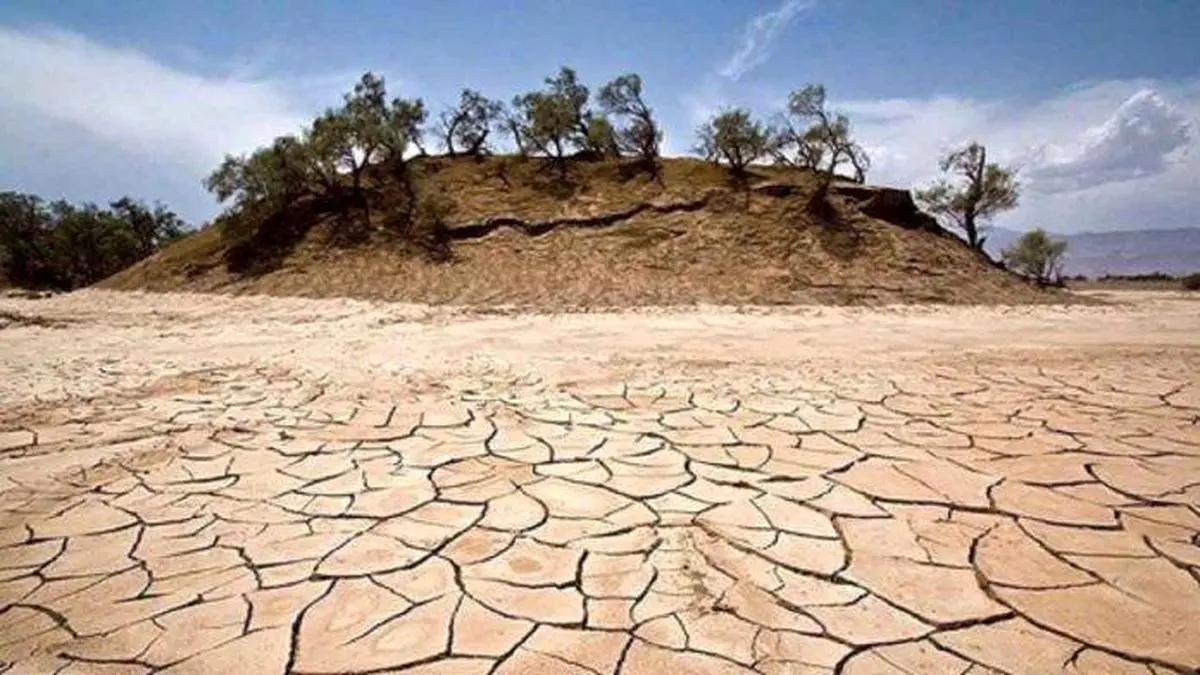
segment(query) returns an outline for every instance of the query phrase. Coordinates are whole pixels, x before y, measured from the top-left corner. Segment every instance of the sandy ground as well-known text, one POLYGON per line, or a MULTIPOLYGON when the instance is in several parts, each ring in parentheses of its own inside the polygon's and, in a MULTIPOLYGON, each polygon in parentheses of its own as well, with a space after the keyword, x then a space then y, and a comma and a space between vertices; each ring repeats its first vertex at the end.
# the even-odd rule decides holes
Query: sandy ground
POLYGON ((319 300, 86 292, 40 300, 0 299, 0 660, 18 672, 210 672, 637 673, 650 671, 802 673, 1164 673, 1200 668, 1200 301, 1178 292, 1108 292, 1106 306, 697 309, 548 315, 319 300))

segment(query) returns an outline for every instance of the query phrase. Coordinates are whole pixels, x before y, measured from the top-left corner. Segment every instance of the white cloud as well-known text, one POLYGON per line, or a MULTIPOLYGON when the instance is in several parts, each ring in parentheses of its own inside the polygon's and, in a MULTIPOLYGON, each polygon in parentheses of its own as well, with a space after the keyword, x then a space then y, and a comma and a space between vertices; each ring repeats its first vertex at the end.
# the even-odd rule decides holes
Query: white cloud
MULTIPOLYGON (((0 179, 0 186, 75 200, 104 200, 125 194, 164 201, 194 221, 210 217, 217 209, 199 183, 225 152, 245 151, 297 128, 323 106, 335 103, 358 73, 312 78, 281 78, 242 68, 234 75, 202 72, 197 58, 181 69, 137 50, 102 44, 77 34, 53 29, 22 29, 0 26, 0 179)), ((1025 188, 1020 207, 997 223, 1009 227, 1043 226, 1060 231, 1200 225, 1200 82, 1135 81, 1090 82, 1034 102, 973 99, 948 95, 920 98, 831 102, 851 115, 857 135, 873 157, 872 182, 902 186, 920 184, 936 176, 938 156, 951 146, 973 138, 985 143, 993 159, 1017 166, 1025 188)), ((764 116, 780 105, 786 94, 777 90, 751 92, 734 80, 764 62, 781 30, 811 3, 793 0, 749 21, 741 47, 719 74, 714 72, 683 101, 690 118, 669 121, 670 150, 685 152, 695 124, 729 101, 752 104, 764 116), (730 94, 740 94, 754 101, 740 101, 730 94)))
POLYGON ((278 83, 209 77, 171 69, 134 50, 103 45, 76 34, 50 29, 23 31, 0 27, 0 61, 7 65, 0 72, 0 96, 8 102, 7 106, 82 128, 100 138, 183 166, 210 167, 227 151, 242 151, 260 144, 278 134, 298 129, 306 118, 278 83))
POLYGON ((1193 126, 1182 111, 1166 101, 1154 90, 1146 89, 1133 94, 1104 123, 1087 129, 1075 143, 1063 145, 1051 142, 1036 149, 1032 154, 1031 166, 1027 174, 1033 181, 1032 188, 1047 192, 1066 192, 1160 174, 1170 170, 1174 153, 1187 145, 1192 138, 1193 126))
POLYGON ((1200 87, 1195 83, 1173 83, 1138 80, 1089 83, 1033 103, 962 98, 944 96, 921 99, 843 101, 832 104, 850 114, 859 138, 872 154, 871 182, 912 187, 936 176, 938 157, 949 148, 974 138, 988 146, 990 158, 1016 167, 1025 188, 1019 208, 999 219, 998 225, 1021 228, 1039 226, 1061 231, 1200 226, 1200 140, 1193 131, 1200 123, 1200 87))
POLYGON ((721 76, 735 82, 748 72, 769 60, 771 47, 782 31, 803 11, 812 7, 815 3, 811 0, 786 0, 773 10, 753 17, 745 26, 740 46, 718 71, 721 76))
POLYGON ((200 180, 228 152, 244 152, 270 141, 276 135, 296 131, 320 108, 336 102, 358 75, 352 74, 303 78, 276 78, 204 73, 172 67, 138 50, 99 43, 81 35, 49 27, 19 28, 0 25, 0 182, 52 197, 69 186, 68 198, 102 200, 125 194, 194 205, 187 217, 203 219, 217 209, 198 193, 200 180), (84 147, 88 155, 103 159, 105 171, 75 166, 84 147), (89 190, 77 191, 80 185, 101 186, 89 190))
MULTIPOLYGON (((718 68, 705 74, 701 83, 678 97, 689 127, 681 134, 689 139, 695 126, 702 124, 727 105, 741 78, 751 71, 766 63, 770 58, 773 45, 780 35, 800 14, 816 5, 816 0, 786 0, 774 9, 751 17, 744 27, 738 47, 718 68)), ((691 146, 671 136, 668 141, 668 149, 673 152, 686 153, 691 146)))

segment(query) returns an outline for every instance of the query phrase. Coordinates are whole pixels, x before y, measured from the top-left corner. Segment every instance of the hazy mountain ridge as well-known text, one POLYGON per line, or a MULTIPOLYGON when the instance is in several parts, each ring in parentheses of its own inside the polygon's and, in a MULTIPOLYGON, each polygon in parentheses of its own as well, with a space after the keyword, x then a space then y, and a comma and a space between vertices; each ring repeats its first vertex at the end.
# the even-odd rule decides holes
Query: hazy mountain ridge
MULTIPOLYGON (((1064 238, 1069 242, 1063 272, 1068 275, 1085 275, 1091 277, 1110 275, 1146 274, 1156 272, 1178 275, 1200 272, 1200 228, 1177 228, 1103 232, 1088 232, 1072 234, 1051 233, 1053 237, 1064 238)), ((1022 232, 998 228, 991 232, 986 247, 990 254, 997 256, 1021 236, 1022 232)))

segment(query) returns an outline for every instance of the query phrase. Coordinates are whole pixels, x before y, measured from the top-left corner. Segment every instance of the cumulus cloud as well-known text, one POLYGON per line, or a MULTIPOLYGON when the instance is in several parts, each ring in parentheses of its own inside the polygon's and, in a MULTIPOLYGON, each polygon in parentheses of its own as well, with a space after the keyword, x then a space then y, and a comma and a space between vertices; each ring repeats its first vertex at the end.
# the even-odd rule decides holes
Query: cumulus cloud
POLYGON ((803 11, 812 7, 815 3, 811 0, 786 0, 782 4, 772 10, 753 17, 745 27, 739 47, 718 71, 720 75, 735 82, 750 71, 766 62, 770 56, 771 48, 781 32, 803 11))
POLYGON ((872 159, 872 179, 902 185, 920 182, 935 172, 938 157, 945 150, 973 137, 998 115, 998 104, 946 96, 939 96, 926 99, 896 99, 832 102, 833 107, 849 115, 853 122, 856 135, 872 159))
MULTIPOLYGON (((0 28, 0 185, 56 198, 103 200, 124 194, 162 199, 197 222, 218 209, 199 184, 224 153, 245 151, 301 126, 317 110, 336 101, 359 74, 346 72, 317 77, 280 77, 245 68, 226 74, 203 70, 204 59, 192 59, 186 67, 172 66, 146 52, 103 44, 78 34, 50 28, 0 28)), ((987 144, 990 158, 1016 166, 1025 188, 1020 207, 997 223, 1007 227, 1041 226, 1062 231, 1197 226, 1200 203, 1200 81, 1178 82, 1134 81, 1090 82, 1035 101, 983 100, 950 95, 903 99, 831 101, 851 115, 857 136, 872 156, 871 182, 909 187, 935 177, 938 157, 948 148, 974 138, 987 144)), ((669 120, 670 151, 685 152, 695 124, 728 102, 747 105, 765 115, 781 107, 787 92, 766 86, 749 93, 736 80, 767 60, 773 39, 811 3, 793 0, 749 21, 738 51, 682 101, 689 119, 669 120)))
POLYGON ((1200 86, 1193 82, 1159 82, 1141 80, 1100 82, 1074 87, 1033 103, 946 96, 915 99, 835 101, 831 104, 851 114, 857 135, 872 156, 871 181, 900 186, 921 185, 937 175, 937 158, 949 148, 973 139, 986 143, 991 158, 1015 167, 1025 188, 1020 207, 999 219, 998 225, 1020 229, 1035 226, 1064 231, 1197 226, 1196 213, 1200 213, 1200 140, 1194 132, 1200 122, 1200 86))
POLYGON ((1159 93, 1150 88, 1133 93, 1104 123, 1086 129, 1074 144, 1064 145, 1049 143, 1036 148, 1027 174, 1033 188, 1047 192, 1068 192, 1111 183, 1161 174, 1169 170, 1173 153, 1188 145, 1192 138, 1194 127, 1183 112, 1163 99, 1159 93))

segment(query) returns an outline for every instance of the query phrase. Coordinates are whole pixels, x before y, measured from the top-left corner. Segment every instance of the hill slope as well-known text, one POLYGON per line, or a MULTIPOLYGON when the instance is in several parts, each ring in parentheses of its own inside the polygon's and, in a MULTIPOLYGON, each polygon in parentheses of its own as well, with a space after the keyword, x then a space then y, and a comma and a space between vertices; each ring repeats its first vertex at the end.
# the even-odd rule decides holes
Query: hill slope
POLYGON ((346 244, 334 219, 286 229, 284 240, 233 239, 225 226, 213 225, 100 284, 104 288, 353 297, 400 301, 465 304, 509 304, 546 307, 600 307, 667 304, 769 304, 792 303, 878 304, 899 302, 1016 303, 1062 300, 1063 295, 1039 290, 994 267, 914 209, 906 192, 839 184, 832 196, 838 212, 831 218, 815 219, 804 207, 812 187, 811 175, 797 171, 758 169, 746 188, 733 185, 724 170, 693 159, 665 159, 659 182, 612 162, 573 162, 566 182, 542 161, 497 157, 482 160, 426 158, 420 169, 455 205, 445 237, 451 258, 435 260, 379 226, 365 240, 346 244))

